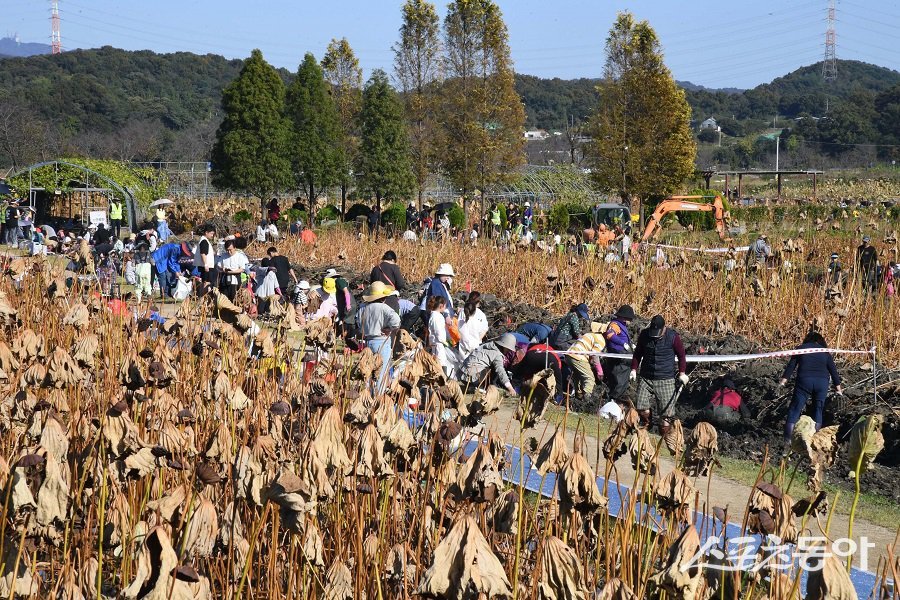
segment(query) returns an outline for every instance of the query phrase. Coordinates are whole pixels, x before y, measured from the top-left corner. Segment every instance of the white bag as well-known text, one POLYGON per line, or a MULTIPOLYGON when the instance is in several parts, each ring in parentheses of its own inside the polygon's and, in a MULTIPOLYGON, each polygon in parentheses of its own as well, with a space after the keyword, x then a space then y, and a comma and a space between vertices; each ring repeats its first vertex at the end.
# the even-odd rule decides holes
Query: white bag
POLYGON ((182 301, 188 298, 193 290, 190 281, 184 276, 179 274, 177 278, 175 289, 173 293, 173 298, 178 301, 182 301))

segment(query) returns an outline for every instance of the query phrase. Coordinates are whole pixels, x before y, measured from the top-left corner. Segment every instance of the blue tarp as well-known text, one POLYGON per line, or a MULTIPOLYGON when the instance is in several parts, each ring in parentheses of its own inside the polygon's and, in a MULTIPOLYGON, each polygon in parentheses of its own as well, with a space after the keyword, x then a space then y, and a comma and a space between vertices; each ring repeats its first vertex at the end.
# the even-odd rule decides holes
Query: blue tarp
MULTIPOLYGON (((530 457, 515 446, 507 445, 507 458, 505 468, 501 474, 505 481, 517 485, 523 472, 524 488, 531 492, 540 494, 545 497, 552 497, 556 488, 556 474, 551 472, 542 477, 533 466, 530 457)), ((716 537, 731 540, 750 537, 754 540, 742 548, 750 555, 754 555, 764 540, 762 535, 745 536, 740 524, 730 522, 723 525, 711 516, 694 511, 694 524, 700 536, 701 546, 716 537)), ((597 477, 597 485, 601 491, 605 490, 608 501, 607 510, 611 516, 618 517, 633 500, 632 491, 629 486, 610 480, 607 488, 604 477, 597 477)), ((849 576, 860 599, 875 598, 876 575, 853 567, 849 576)), ((635 520, 642 521, 646 510, 650 512, 650 519, 653 523, 660 524, 664 521, 652 507, 639 504, 635 511, 635 520)), ((404 417, 413 428, 421 426, 424 422, 423 414, 404 411, 404 417)), ((477 441, 469 441, 463 451, 467 457, 477 448, 477 441)), ((805 591, 806 577, 805 572, 801 577, 801 587, 805 591)))

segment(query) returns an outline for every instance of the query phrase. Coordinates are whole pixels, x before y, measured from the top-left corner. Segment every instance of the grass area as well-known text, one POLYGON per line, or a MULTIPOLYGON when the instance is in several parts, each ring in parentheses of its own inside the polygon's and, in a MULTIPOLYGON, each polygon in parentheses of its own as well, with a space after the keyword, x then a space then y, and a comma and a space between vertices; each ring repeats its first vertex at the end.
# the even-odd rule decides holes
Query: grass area
MULTIPOLYGON (((856 518, 884 527, 892 531, 896 530, 900 521, 900 506, 892 499, 877 493, 861 492, 856 518)), ((722 478, 731 480, 749 487, 754 485, 759 474, 760 464, 754 461, 734 458, 720 455, 718 459, 722 466, 714 468, 714 473, 722 478)), ((611 430, 610 422, 591 414, 569 413, 566 423, 566 428, 575 432, 581 422, 588 436, 597 437, 599 428, 601 441, 611 430)), ((824 487, 838 514, 849 515, 854 490, 849 482, 845 485, 826 483, 824 487), (841 494, 835 504, 835 498, 837 493, 841 494)), ((807 474, 798 468, 791 481, 792 464, 785 474, 785 481, 790 482, 790 486, 786 485, 782 487, 797 500, 807 495, 807 474)), ((552 405, 545 413, 545 418, 551 423, 562 424, 565 410, 552 405)), ((776 456, 770 456, 771 462, 764 477, 769 482, 778 471, 780 463, 776 456)), ((660 438, 656 435, 651 434, 651 438, 656 441, 660 438)), ((669 459, 668 455, 663 455, 663 459, 669 459)))

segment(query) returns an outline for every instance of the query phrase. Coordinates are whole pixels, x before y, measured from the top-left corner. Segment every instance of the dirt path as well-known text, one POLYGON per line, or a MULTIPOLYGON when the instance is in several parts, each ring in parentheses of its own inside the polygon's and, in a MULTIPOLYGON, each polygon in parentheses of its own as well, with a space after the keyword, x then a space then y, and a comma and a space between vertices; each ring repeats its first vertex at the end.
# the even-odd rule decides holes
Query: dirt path
MULTIPOLYGON (((694 485, 700 493, 700 507, 706 506, 706 513, 714 506, 727 508, 730 521, 738 524, 742 522, 751 487, 742 483, 719 476, 714 471, 711 482, 708 477, 695 478, 694 485)), ((880 559, 887 558, 887 546, 894 543, 897 532, 857 518, 854 523, 853 537, 857 540, 864 537, 875 547, 869 550, 867 570, 875 572, 880 559)), ((514 418, 515 402, 507 399, 498 413, 484 420, 486 428, 495 431, 508 443, 517 444, 519 437, 519 422, 514 418)), ((627 453, 615 463, 615 468, 610 477, 610 484, 617 482, 631 487, 636 477, 627 453)), ((597 472, 598 459, 600 467, 598 475, 602 476, 606 460, 597 452, 602 441, 597 439, 597 430, 586 432, 586 457, 597 472)), ((552 435, 556 427, 554 423, 541 421, 534 428, 523 431, 523 440, 533 437, 537 439, 539 447, 552 435)), ((831 523, 831 538, 847 537, 850 518, 843 514, 834 514, 831 523)), ((673 470, 674 463, 667 452, 659 458, 660 477, 673 470)), ((822 535, 815 520, 809 520, 806 536, 822 535)), ((564 434, 571 450, 576 432, 569 428, 564 434)), ((805 490, 793 489, 795 497, 802 497, 805 490)), ((860 564, 859 555, 854 560, 855 567, 860 564)), ((842 502, 848 502, 849 498, 843 497, 842 502)))

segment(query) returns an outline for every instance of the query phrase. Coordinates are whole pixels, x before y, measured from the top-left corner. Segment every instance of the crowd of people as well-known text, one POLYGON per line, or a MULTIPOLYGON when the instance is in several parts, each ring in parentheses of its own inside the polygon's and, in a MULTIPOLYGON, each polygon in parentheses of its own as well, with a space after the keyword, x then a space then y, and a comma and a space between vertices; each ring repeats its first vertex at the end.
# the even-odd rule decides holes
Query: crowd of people
MULTIPOLYGON (((34 255, 47 251, 72 254, 71 270, 87 270, 87 247, 101 288, 112 295, 119 275, 131 286, 138 301, 153 297, 183 299, 215 288, 257 316, 291 304, 299 324, 329 318, 349 349, 369 348, 383 358, 377 386, 386 386, 393 360, 395 334, 401 327, 418 336, 448 375, 470 389, 492 383, 515 394, 520 384, 546 368, 553 371, 559 392, 576 408, 605 408, 606 414, 621 415, 624 405, 634 405, 643 425, 666 433, 671 425, 680 391, 689 380, 684 345, 678 333, 656 314, 640 332, 630 329, 636 316, 632 306, 622 305, 607 320, 592 314, 587 304, 577 304, 556 323, 524 323, 494 339, 486 339, 490 328, 478 290, 461 297, 453 293, 454 267, 444 262, 418 287, 404 279, 396 252, 388 250, 370 272, 367 289, 356 298, 346 277, 330 268, 319 281, 308 281, 272 243, 281 239, 275 223, 281 215, 277 200, 271 201, 255 235, 256 249, 266 248, 263 258, 252 261, 245 252, 250 241, 237 234, 218 239, 214 225, 201 226, 197 240, 180 240, 171 234, 163 206, 156 211, 149 227, 122 238, 122 205, 110 203, 108 228, 101 222, 82 230, 34 226, 31 210, 9 201, 0 211, 3 241, 14 247, 27 240, 34 255)), ((839 393, 841 381, 829 353, 796 356, 785 369, 783 383, 797 371, 797 379, 785 429, 786 440, 808 401, 813 401, 816 424, 822 425, 824 406, 832 383, 839 393)), ((626 262, 632 250, 629 224, 617 223, 612 228, 603 223, 584 230, 580 239, 563 240, 556 234, 548 248, 575 246, 577 252, 595 252, 626 262)), ((899 275, 896 264, 878 265, 878 253, 867 236, 856 252, 856 268, 865 290, 893 295, 893 278, 899 275)), ((492 206, 485 219, 488 236, 531 245, 534 215, 528 202, 520 210, 512 205, 506 212, 509 228, 503 228, 497 205, 492 206)), ((732 380, 724 379, 715 390, 703 415, 708 419, 725 425, 750 414, 732 380)), ((751 266, 764 267, 774 254, 764 233, 750 247, 746 259, 751 266)), ((411 202, 407 216, 411 231, 425 232, 435 227, 428 213, 418 213, 411 202)), ((846 282, 837 255, 832 255, 826 288, 832 291, 846 282)), ((300 223, 289 231, 307 243, 315 243, 315 234, 300 223)), ((824 338, 812 332, 801 348, 826 348, 824 338)), ((451 235, 446 213, 439 213, 437 229, 451 235)))

